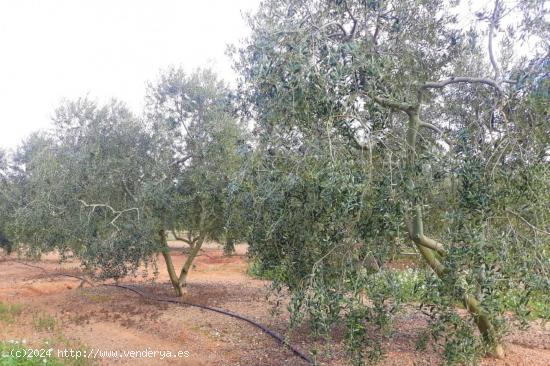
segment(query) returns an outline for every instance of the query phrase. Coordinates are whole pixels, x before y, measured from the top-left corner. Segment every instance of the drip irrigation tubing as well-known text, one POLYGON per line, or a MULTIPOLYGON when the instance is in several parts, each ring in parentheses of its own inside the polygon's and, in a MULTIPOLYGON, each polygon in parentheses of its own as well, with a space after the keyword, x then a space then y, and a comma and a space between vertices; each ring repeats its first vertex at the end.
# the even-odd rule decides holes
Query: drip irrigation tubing
POLYGON ((93 287, 100 286, 121 288, 132 292, 148 300, 159 302, 170 303, 182 306, 189 306, 211 311, 241 320, 248 323, 257 328, 274 339, 281 345, 288 348, 296 356, 311 365, 315 365, 314 361, 295 347, 290 344, 279 334, 263 325, 258 323, 253 320, 238 314, 222 309, 205 305, 192 303, 177 299, 163 298, 158 297, 147 294, 140 290, 130 285, 101 283, 96 285, 87 279, 83 277, 62 272, 51 272, 41 267, 13 259, 9 259, 3 258, 3 261, 16 263, 41 270, 47 275, 58 276, 65 276, 81 280, 84 283, 88 283, 93 287))
POLYGON ((161 302, 171 303, 181 305, 185 305, 199 308, 212 311, 244 321, 256 327, 277 341, 281 345, 286 347, 294 353, 298 357, 312 365, 315 363, 307 356, 287 342, 282 336, 267 327, 241 315, 222 309, 205 305, 191 303, 181 300, 162 298, 154 297, 150 296, 139 290, 131 286, 118 284, 101 284, 104 286, 119 287, 133 292, 146 299, 161 302))

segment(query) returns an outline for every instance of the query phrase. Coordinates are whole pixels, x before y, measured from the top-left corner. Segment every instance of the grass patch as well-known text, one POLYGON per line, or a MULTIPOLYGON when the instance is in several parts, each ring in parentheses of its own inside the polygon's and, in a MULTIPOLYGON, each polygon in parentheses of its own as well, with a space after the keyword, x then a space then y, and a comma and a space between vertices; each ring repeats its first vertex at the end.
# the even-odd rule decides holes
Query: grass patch
POLYGON ((513 311, 522 316, 528 320, 543 319, 547 321, 550 320, 550 307, 548 304, 550 299, 549 295, 539 291, 531 292, 529 297, 522 296, 519 291, 509 291, 503 298, 503 302, 506 309, 513 311))
MULTIPOLYGON (((72 350, 76 353, 83 355, 86 353, 89 348, 78 340, 74 340, 67 338, 63 333, 56 333, 53 337, 48 339, 44 341, 44 348, 51 348, 63 350, 64 349, 72 350)), ((75 357, 63 357, 59 358, 60 362, 64 365, 73 366, 85 366, 94 365, 94 360, 82 357, 77 358, 75 357)), ((57 351, 55 351, 53 356, 57 356, 57 351)))
POLYGON ((34 326, 37 331, 47 331, 51 332, 55 330, 57 325, 56 320, 55 318, 47 314, 43 313, 44 314, 39 314, 34 317, 34 323, 33 321, 34 326))
POLYGON ((103 303, 111 300, 111 298, 110 297, 106 295, 96 294, 85 294, 85 295, 91 302, 98 303, 103 303))
POLYGON ((529 318, 536 319, 541 319, 550 320, 550 310, 549 301, 545 300, 543 295, 538 296, 537 293, 528 303, 528 307, 530 310, 529 318))
MULTIPOLYGON (((53 366, 87 366, 92 364, 91 360, 84 358, 61 358, 57 357, 57 350, 53 348, 49 342, 45 341, 43 346, 39 347, 27 346, 17 341, 12 341, 8 342, 0 342, 0 366, 36 366, 40 365, 53 366)), ((83 355, 86 350, 84 346, 74 347, 66 346, 83 355)))
POLYGON ((0 302, 0 322, 9 323, 13 323, 17 317, 21 314, 22 310, 22 305, 18 304, 5 304, 0 302))
MULTIPOLYGON (((25 340, 20 341, 16 340, 12 340, 5 342, 0 341, 0 366, 29 366, 42 365, 59 366, 63 365, 76 366, 86 366, 94 364, 92 360, 82 357, 58 357, 57 349, 72 349, 76 354, 85 355, 87 347, 78 341, 74 341, 67 338, 61 333, 55 318, 45 313, 39 313, 34 315, 32 324, 37 331, 47 331, 53 333, 53 338, 44 340, 42 345, 28 345, 25 340)), ((19 304, 5 304, 0 302, 0 323, 12 323, 16 322, 18 317, 22 314, 23 306, 19 304)))
POLYGON ((409 268, 404 270, 395 270, 397 285, 401 288, 403 298, 402 301, 407 302, 421 302, 425 288, 426 279, 424 273, 416 269, 409 268))

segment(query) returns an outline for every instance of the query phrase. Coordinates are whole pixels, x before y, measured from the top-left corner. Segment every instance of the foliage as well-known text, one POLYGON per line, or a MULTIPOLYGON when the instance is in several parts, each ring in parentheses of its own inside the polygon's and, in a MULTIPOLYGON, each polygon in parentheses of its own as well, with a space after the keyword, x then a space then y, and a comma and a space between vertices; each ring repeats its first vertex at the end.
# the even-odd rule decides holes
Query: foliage
POLYGON ((156 148, 155 155, 167 160, 162 171, 169 176, 168 181, 175 180, 173 197, 164 198, 163 205, 171 205, 172 212, 166 214, 170 229, 186 231, 193 237, 201 233, 214 240, 219 240, 225 235, 224 206, 228 181, 240 164, 239 148, 244 142, 243 130, 236 122, 232 115, 231 95, 227 86, 210 70, 200 70, 188 76, 182 70, 172 68, 163 73, 157 83, 149 85, 147 90, 146 107, 148 126, 152 132, 156 148), (205 220, 201 223, 203 216, 205 220))
POLYGON ((459 2, 435 1, 292 1, 274 0, 264 2, 257 13, 249 18, 252 35, 234 54, 240 75, 241 113, 256 120, 255 150, 246 167, 247 179, 239 181, 242 207, 252 207, 247 237, 252 255, 264 269, 278 269, 274 285, 290 289, 293 324, 308 318, 313 331, 328 334, 333 324, 345 322, 350 355, 355 363, 378 360, 384 351, 380 340, 391 327, 391 317, 410 296, 385 264, 409 242, 425 262, 422 290, 414 296, 430 310, 432 335, 430 345, 441 350, 448 363, 473 363, 484 349, 503 356, 499 339, 505 327, 500 316, 506 309, 506 297, 513 292, 522 299, 515 310, 520 319, 528 313, 520 304, 527 304, 531 295, 548 293, 548 195, 543 191, 548 182, 548 46, 540 35, 549 32, 541 2, 521 3, 512 11, 500 0, 477 12, 475 21, 460 13, 459 2), (522 39, 536 44, 528 58, 507 52, 522 39), (500 32, 505 16, 519 10, 518 21, 500 32), (457 315, 457 304, 463 302, 473 317, 465 319, 457 315), (493 42, 500 40, 502 53, 494 57, 493 42), (481 340, 471 326, 479 327, 481 340))
POLYGON ((452 0, 384 1, 346 0, 266 0, 249 20, 252 35, 238 48, 232 48, 240 79, 236 94, 209 69, 188 74, 172 67, 147 86, 145 116, 139 119, 117 100, 101 106, 85 98, 63 104, 56 110, 52 132, 32 135, 10 158, 0 150, 0 244, 34 256, 57 249, 64 257, 75 256, 93 273, 104 278, 122 278, 163 254, 175 292, 182 296, 188 272, 205 239, 223 241, 229 254, 238 239, 250 243, 251 274, 272 279, 275 291, 289 290, 292 327, 307 321, 315 335, 329 337, 334 325, 345 324, 344 336, 351 361, 375 363, 385 355, 384 340, 390 338, 393 318, 407 302, 414 302, 429 317, 430 326, 418 345, 439 351, 449 364, 473 364, 484 351, 503 357, 501 339, 507 327, 502 314, 512 309, 523 326, 536 314, 548 318, 543 304, 549 303, 550 196, 547 192, 550 175, 550 162, 548 9, 543 0, 478 4, 474 15, 464 11, 466 3, 452 0), (167 233, 187 243, 187 259, 178 275, 167 244, 167 233), (415 252, 415 273, 395 271, 388 264, 403 251, 415 252), (251 137, 245 132, 244 121, 255 127, 251 137), (470 316, 461 316, 458 307, 463 305, 470 316))
POLYGON ((19 202, 14 215, 14 230, 19 243, 26 243, 29 254, 36 255, 56 249, 64 256, 72 255, 79 258, 88 269, 100 269, 99 277, 119 278, 135 270, 140 264, 142 259, 146 259, 155 252, 154 229, 156 218, 146 211, 143 205, 136 204, 132 193, 143 179, 152 179, 144 174, 149 171, 151 159, 147 157, 148 137, 140 128, 139 123, 122 103, 114 101, 102 108, 85 98, 74 102, 67 102, 57 109, 54 120, 56 137, 31 138, 19 149, 14 158, 15 173, 12 178, 19 202))
POLYGON ((10 196, 8 190, 9 183, 8 176, 8 158, 6 152, 0 148, 0 247, 8 254, 10 254, 13 248, 13 244, 8 235, 7 229, 10 213, 10 196))
POLYGON ((22 345, 17 344, 0 342, 0 365, 5 366, 36 366, 41 365, 54 366, 62 365, 64 364, 57 359, 52 357, 17 357, 16 354, 24 355, 28 348, 22 345), (14 353, 13 357, 10 353, 14 353))
POLYGON ((181 293, 193 260, 206 239, 225 240, 226 251, 231 252, 236 233, 227 224, 227 197, 230 189, 229 184, 240 165, 243 157, 239 150, 244 143, 244 132, 232 114, 232 100, 228 88, 210 70, 200 70, 188 76, 180 69, 169 69, 163 74, 158 82, 148 86, 147 101, 147 120, 155 144, 154 157, 164 163, 161 173, 168 184, 164 192, 158 192, 158 185, 148 185, 146 190, 153 203, 159 211, 161 219, 172 233, 185 231, 186 237, 177 237, 189 245, 188 257, 179 275, 177 275, 166 250, 162 251, 168 266, 171 280, 177 292, 181 293))
POLYGON ((63 257, 76 256, 92 274, 102 278, 121 278, 154 261, 159 252, 165 256, 176 291, 180 294, 193 259, 205 238, 217 240, 227 235, 225 210, 228 181, 240 163, 239 144, 243 143, 242 130, 231 115, 231 105, 228 91, 212 72, 205 70, 187 76, 180 70, 171 69, 164 74, 158 84, 149 86, 147 100, 147 117, 143 120, 135 117, 123 103, 114 100, 102 106, 87 99, 65 102, 56 110, 53 130, 48 134, 34 134, 13 155, 7 180, 14 209, 9 219, 11 235, 28 255, 36 255, 57 249, 63 257), (191 250, 181 275, 176 279, 165 236, 169 232, 185 231, 191 250))

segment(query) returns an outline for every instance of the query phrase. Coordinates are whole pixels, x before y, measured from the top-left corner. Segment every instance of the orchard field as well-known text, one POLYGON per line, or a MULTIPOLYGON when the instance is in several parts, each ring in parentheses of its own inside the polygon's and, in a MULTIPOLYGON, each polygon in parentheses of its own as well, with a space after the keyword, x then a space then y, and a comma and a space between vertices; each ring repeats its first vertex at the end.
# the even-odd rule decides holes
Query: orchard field
POLYGON ((236 80, 226 81, 211 68, 167 67, 145 84, 143 104, 139 110, 118 99, 94 99, 88 96, 63 100, 53 111, 49 127, 32 133, 14 149, 0 149, 0 312, 2 364, 66 364, 299 365, 550 365, 550 268, 550 2, 531 0, 477 2, 442 0, 264 0, 246 18, 249 35, 226 49, 236 80), (17 358, 26 348, 66 349, 88 357, 17 358))
MULTIPOLYGON (((61 276, 45 275, 42 270, 31 268, 3 257, 1 263, 0 300, 2 305, 0 338, 23 342, 27 348, 53 348, 57 350, 71 349, 82 352, 93 349, 110 350, 140 350, 189 351, 189 357, 177 359, 127 358, 115 359, 107 357, 92 359, 69 357, 62 361, 70 365, 238 365, 308 365, 261 331, 241 321, 200 309, 154 302, 116 288, 85 286, 79 289, 80 280, 61 276), (10 306, 17 311, 6 311, 10 306)), ((275 317, 270 313, 275 303, 268 289, 269 282, 251 276, 248 262, 245 257, 246 245, 239 245, 231 258, 224 255, 217 245, 209 243, 196 261, 196 267, 190 276, 188 301, 230 310, 255 320, 289 337, 290 342, 303 351, 317 349, 319 365, 347 365, 343 342, 336 329, 331 349, 327 347, 322 339, 308 336, 306 328, 300 328, 288 333, 288 314, 284 309, 275 317)), ((381 365, 433 365, 442 361, 439 356, 415 349, 427 325, 427 316, 417 311, 417 306, 411 304, 397 319, 396 333, 385 341, 388 355, 381 365)), ((482 366, 520 365, 531 366, 550 364, 550 330, 539 321, 532 321, 529 330, 517 330, 507 335, 506 342, 509 353, 506 361, 488 358, 481 361, 482 366)), ((168 277, 162 273, 154 283, 142 278, 129 278, 123 282, 136 285, 158 296, 171 296, 168 277)), ((79 275, 78 262, 68 262, 60 266, 56 255, 52 253, 38 262, 31 262, 50 272, 63 272, 79 275)), ((182 263, 185 257, 180 253, 181 243, 171 242, 175 263, 182 263)), ((413 263, 403 260, 394 262, 395 270, 407 270, 413 263)), ((283 303, 289 299, 282 297, 283 303)), ((14 346, 4 344, 5 348, 14 346)))

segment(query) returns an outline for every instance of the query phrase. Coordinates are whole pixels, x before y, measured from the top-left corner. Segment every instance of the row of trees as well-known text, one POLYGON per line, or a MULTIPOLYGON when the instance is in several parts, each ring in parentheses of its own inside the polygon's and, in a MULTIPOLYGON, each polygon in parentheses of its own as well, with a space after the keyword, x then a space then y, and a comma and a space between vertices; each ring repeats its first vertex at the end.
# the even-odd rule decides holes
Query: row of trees
POLYGON ((232 91, 207 70, 188 75, 171 68, 147 88, 146 111, 139 119, 118 101, 102 106, 85 99, 63 104, 55 113, 53 133, 32 135, 9 159, 0 154, 0 228, 2 244, 19 246, 32 255, 55 249, 79 258, 86 268, 105 278, 121 278, 162 253, 176 294, 182 295, 191 264, 206 239, 221 241, 229 252, 235 241, 247 241, 254 261, 274 277, 275 288, 288 288, 293 326, 307 319, 315 333, 328 335, 334 324, 345 324, 346 342, 353 362, 376 361, 383 355, 382 340, 390 334, 392 319, 406 300, 398 273, 386 264, 404 251, 416 253, 424 282, 414 290, 422 308, 429 309, 431 336, 424 340, 435 349, 440 348, 449 363, 471 363, 484 351, 502 357, 503 312, 511 310, 525 318, 532 296, 550 302, 549 265, 550 156, 548 11, 544 1, 518 1, 512 6, 498 0, 471 19, 464 15, 465 5, 458 1, 268 0, 248 19, 253 33, 233 54, 240 79, 238 88, 232 91), (174 268, 166 240, 168 232, 187 243, 187 261, 180 270, 174 268), (520 43, 530 46, 530 53, 517 56, 520 43), (461 304, 472 315, 466 319, 456 309, 461 304), (505 301, 512 292, 517 302, 505 301), (243 125, 253 125, 252 134, 243 125))
POLYGON ((28 254, 35 255, 58 249, 63 256, 71 255, 80 259, 86 268, 101 278, 122 278, 148 262, 159 252, 164 257, 171 281, 177 294, 182 295, 192 263, 206 239, 221 240, 229 239, 225 226, 226 194, 229 179, 244 157, 240 149, 244 142, 243 131, 233 115, 229 90, 211 71, 203 70, 186 76, 180 69, 170 69, 154 84, 148 85, 145 118, 136 118, 122 102, 112 101, 102 107, 86 98, 64 103, 55 112, 53 129, 50 133, 34 134, 16 151, 9 166, 4 163, 2 188, 3 204, 2 231, 12 238, 12 243, 23 244, 28 254), (168 232, 188 244, 187 259, 181 270, 174 267, 167 243, 168 232), (185 231, 185 237, 178 236, 185 231))

